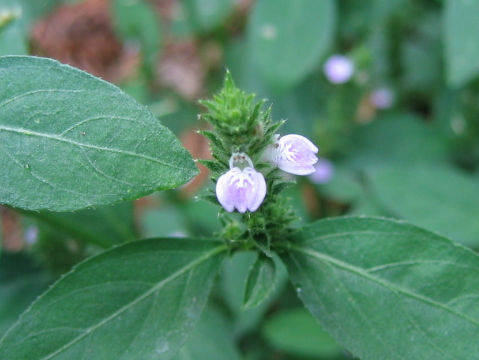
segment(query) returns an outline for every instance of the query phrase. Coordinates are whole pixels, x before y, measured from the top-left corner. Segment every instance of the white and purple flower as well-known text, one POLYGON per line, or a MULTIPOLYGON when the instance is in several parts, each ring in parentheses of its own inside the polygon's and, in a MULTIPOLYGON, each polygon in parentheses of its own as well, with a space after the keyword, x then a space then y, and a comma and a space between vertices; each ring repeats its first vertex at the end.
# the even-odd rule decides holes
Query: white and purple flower
POLYGON ((337 84, 341 84, 346 82, 350 80, 353 75, 355 71, 355 65, 353 61, 349 57, 342 55, 336 54, 328 58, 324 65, 324 73, 328 80, 332 83, 337 84))
POLYGON ((216 186, 216 191, 217 199, 226 211, 231 212, 235 209, 241 213, 245 213, 248 209, 251 212, 256 211, 263 201, 266 194, 266 183, 263 175, 259 172, 255 170, 251 160, 245 153, 234 153, 230 160, 230 170, 219 177, 216 186), (245 161, 249 164, 244 169, 234 166, 234 162, 245 161))
POLYGON ((316 153, 318 152, 318 148, 308 139, 300 135, 294 134, 290 134, 282 137, 276 136, 274 147, 270 156, 272 161, 282 170, 288 173, 299 175, 308 175, 314 173, 316 169, 314 166, 318 160, 316 153))

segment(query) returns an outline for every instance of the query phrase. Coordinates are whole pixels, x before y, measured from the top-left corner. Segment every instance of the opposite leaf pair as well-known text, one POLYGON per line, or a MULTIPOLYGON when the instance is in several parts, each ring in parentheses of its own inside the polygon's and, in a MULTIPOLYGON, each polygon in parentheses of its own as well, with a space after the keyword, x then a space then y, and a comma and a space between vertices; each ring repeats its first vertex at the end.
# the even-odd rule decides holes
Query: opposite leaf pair
MULTIPOLYGON (((232 212, 236 208, 241 214, 248 210, 252 212, 256 211, 264 200, 266 193, 266 183, 263 174, 255 170, 254 166, 249 156, 244 153, 233 153, 229 162, 230 170, 219 177, 216 186, 216 194, 219 202, 228 212, 232 212), (242 169, 234 165, 245 161, 248 165, 242 169)), ((303 136, 294 134, 290 134, 283 137, 276 135, 274 144, 267 150, 265 155, 266 159, 274 164, 283 171, 297 175, 309 175, 315 171, 314 165, 318 160, 316 154, 319 150, 313 143, 303 136)))

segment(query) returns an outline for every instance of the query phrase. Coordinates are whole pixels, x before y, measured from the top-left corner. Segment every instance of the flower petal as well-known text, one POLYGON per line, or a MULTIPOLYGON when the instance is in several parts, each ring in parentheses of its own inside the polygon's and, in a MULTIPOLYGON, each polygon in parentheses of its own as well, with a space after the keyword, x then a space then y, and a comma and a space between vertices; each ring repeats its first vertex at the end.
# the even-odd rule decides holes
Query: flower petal
POLYGON ((220 176, 217 181, 216 186, 216 195, 219 202, 226 211, 231 212, 234 210, 234 204, 230 201, 229 192, 229 184, 231 176, 235 174, 230 171, 220 176))
POLYGON ((277 164, 279 168, 284 171, 295 175, 309 175, 315 172, 315 168, 313 165, 305 164, 297 164, 289 162, 281 162, 277 164))
POLYGON ((284 145, 288 144, 292 145, 294 147, 305 147, 314 153, 317 153, 319 150, 310 140, 305 137, 301 135, 295 134, 289 134, 280 138, 279 141, 280 147, 283 143, 284 145))
POLYGON ((253 190, 250 198, 248 202, 248 209, 252 212, 256 211, 264 200, 266 193, 266 183, 263 174, 251 168, 246 168, 243 170, 253 181, 253 190))

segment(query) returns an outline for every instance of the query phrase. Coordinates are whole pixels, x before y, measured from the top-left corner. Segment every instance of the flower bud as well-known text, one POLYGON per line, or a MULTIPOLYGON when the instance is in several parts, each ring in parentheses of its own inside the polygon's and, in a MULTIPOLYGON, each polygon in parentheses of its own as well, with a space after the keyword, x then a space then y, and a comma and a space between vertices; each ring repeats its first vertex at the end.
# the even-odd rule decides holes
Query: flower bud
MULTIPOLYGON (((253 212, 257 210, 263 201, 266 194, 266 183, 263 175, 254 169, 251 161, 246 155, 242 154, 242 158, 246 160, 251 165, 242 169, 232 166, 232 160, 230 160, 230 170, 219 177, 216 186, 216 194, 218 200, 225 210, 232 212, 235 208, 241 213, 248 211, 253 212)), ((234 154, 232 158, 236 155, 234 154)))
POLYGON ((314 173, 315 169, 314 164, 319 160, 315 154, 318 152, 318 148, 309 140, 301 135, 290 134, 279 138, 275 144, 275 149, 273 157, 273 162, 282 170, 289 173, 297 175, 308 175, 314 173))
POLYGON ((324 65, 324 73, 327 78, 331 83, 338 84, 344 83, 350 80, 355 70, 355 66, 353 61, 349 58, 345 56, 341 55, 334 55, 329 57, 324 65))

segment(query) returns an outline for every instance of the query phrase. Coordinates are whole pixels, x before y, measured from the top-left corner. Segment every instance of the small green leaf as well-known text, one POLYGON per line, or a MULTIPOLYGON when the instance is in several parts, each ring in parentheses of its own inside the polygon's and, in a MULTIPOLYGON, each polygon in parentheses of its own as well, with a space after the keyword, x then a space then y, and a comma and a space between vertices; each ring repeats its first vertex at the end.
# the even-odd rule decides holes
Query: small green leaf
POLYGON ((479 75, 479 62, 475 61, 479 56, 479 46, 476 35, 479 31, 479 2, 472 0, 445 0, 445 6, 443 28, 444 41, 445 45, 446 72, 448 83, 453 86, 458 88, 479 75))
POLYGON ((335 15, 335 0, 297 0, 293 1, 287 0, 263 0, 257 2, 253 10, 248 27, 248 35, 252 48, 252 52, 256 57, 261 72, 272 85, 284 88, 291 87, 299 82, 313 70, 330 45, 334 35, 335 15))
POLYGON ((172 133, 167 129, 146 109, 116 87, 81 71, 49 59, 17 56, 0 57, 0 83, 9 85, 0 88, 0 166, 5 174, 0 181, 0 203, 29 210, 70 211, 92 206, 106 205, 128 199, 134 199, 157 190, 174 188, 188 181, 197 171, 189 153, 182 147, 172 133))
POLYGON ((479 306, 477 300, 479 296, 479 258, 477 254, 444 238, 412 225, 390 220, 371 218, 339 218, 316 222, 306 227, 301 235, 281 255, 287 266, 299 296, 313 315, 318 318, 326 330, 340 343, 355 355, 364 360, 429 359, 474 359, 479 353, 479 306))
POLYGON ((339 355, 341 351, 341 347, 336 342, 318 323, 316 319, 303 308, 287 309, 277 313, 270 317, 266 322, 262 329, 262 333, 265 339, 273 346, 288 353, 313 358, 331 358, 339 355))
POLYGON ((274 260, 265 256, 259 256, 254 263, 250 270, 246 283, 243 302, 243 309, 250 309, 259 306, 263 301, 269 297, 274 288, 276 271, 274 260))
POLYGON ((41 360, 80 359, 84 357, 101 360, 116 360, 120 359, 139 360, 154 358, 169 359, 175 354, 198 319, 206 301, 214 278, 218 270, 225 251, 225 246, 216 241, 193 239, 172 239, 166 238, 133 242, 105 252, 82 263, 55 284, 26 311, 0 342, 0 358, 12 360, 41 360))
POLYGON ((287 279, 286 270, 279 258, 276 263, 277 275, 275 280, 274 291, 268 299, 255 308, 243 309, 243 302, 247 278, 250 270, 256 260, 257 253, 250 251, 244 251, 236 253, 225 261, 221 272, 220 283, 223 296, 226 303, 234 318, 233 323, 233 329, 235 336, 240 336, 245 333, 252 330, 260 321, 277 295, 283 290, 287 279))

